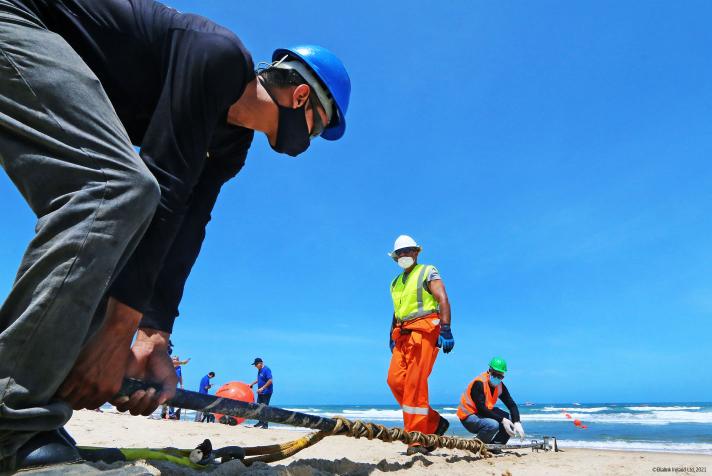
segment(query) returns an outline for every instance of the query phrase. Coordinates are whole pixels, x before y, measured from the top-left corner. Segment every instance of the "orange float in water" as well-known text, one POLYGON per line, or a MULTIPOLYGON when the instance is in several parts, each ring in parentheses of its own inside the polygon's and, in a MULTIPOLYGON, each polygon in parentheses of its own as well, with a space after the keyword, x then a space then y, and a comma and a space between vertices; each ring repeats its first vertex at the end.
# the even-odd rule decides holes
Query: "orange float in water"
MULTIPOLYGON (((241 382, 230 382, 221 386, 218 390, 215 395, 219 397, 223 397, 248 403, 254 403, 254 396, 252 390, 248 384, 241 382)), ((232 426, 242 423, 246 419, 216 413, 215 416, 218 422, 232 426)))

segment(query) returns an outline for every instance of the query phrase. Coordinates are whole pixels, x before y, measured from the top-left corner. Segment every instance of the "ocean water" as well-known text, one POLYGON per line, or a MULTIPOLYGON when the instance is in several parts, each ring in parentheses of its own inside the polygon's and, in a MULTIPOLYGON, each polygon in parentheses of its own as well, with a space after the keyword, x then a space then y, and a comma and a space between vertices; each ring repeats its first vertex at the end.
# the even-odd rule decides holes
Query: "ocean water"
MULTIPOLYGON (((520 404, 520 412, 527 440, 540 438, 544 436, 555 436, 560 446, 564 448, 569 447, 635 451, 666 451, 671 452, 712 454, 712 403, 689 402, 685 403, 622 403, 564 404, 540 403, 528 405, 520 404), (574 425, 573 420, 578 420, 588 428, 582 429, 574 425)), ((315 405, 283 406, 274 401, 275 406, 287 409, 327 417, 338 415, 354 420, 358 419, 390 426, 402 426, 402 413, 397 405, 333 405, 323 406, 315 405)), ((468 437, 472 436, 462 427, 456 415, 456 404, 433 405, 439 413, 450 421, 449 435, 468 437)), ((184 419, 193 420, 194 412, 184 412, 184 419)), ((293 428, 280 425, 270 425, 275 428, 293 428)), ((512 444, 519 441, 511 438, 512 444)), ((248 420, 245 424, 255 423, 248 420)))
MULTIPOLYGON (((663 451, 712 454, 712 403, 691 402, 687 403, 637 403, 547 404, 519 405, 521 417, 527 440, 555 435, 561 447, 568 447, 641 451, 663 451), (573 422, 577 418, 587 429, 578 428, 573 422)), ((286 406, 292 410, 325 416, 340 415, 350 419, 358 419, 375 422, 388 426, 402 426, 402 414, 397 406, 363 406, 286 406)), ((450 421, 449 435, 471 436, 462 426, 456 415, 457 408, 456 404, 444 405, 434 405, 435 410, 450 421)))

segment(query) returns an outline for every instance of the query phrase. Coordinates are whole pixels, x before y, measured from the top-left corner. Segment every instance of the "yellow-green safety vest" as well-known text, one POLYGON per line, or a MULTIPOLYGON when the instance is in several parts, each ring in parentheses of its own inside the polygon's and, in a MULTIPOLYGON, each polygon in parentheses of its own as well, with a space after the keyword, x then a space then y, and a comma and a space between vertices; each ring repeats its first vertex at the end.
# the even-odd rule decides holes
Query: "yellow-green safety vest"
POLYGON ((400 274, 392 281, 391 288, 391 294, 394 306, 394 313, 397 320, 401 322, 412 320, 426 315, 439 312, 439 306, 437 301, 426 286, 426 280, 430 272, 435 268, 431 265, 427 265, 417 264, 403 281, 404 273, 400 274))

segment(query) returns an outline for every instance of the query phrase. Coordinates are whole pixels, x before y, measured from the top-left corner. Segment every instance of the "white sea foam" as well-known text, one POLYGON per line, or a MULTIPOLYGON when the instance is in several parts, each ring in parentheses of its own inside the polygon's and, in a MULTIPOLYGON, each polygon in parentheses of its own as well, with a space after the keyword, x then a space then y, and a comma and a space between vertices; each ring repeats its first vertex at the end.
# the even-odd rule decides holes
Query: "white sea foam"
POLYGON ((593 413, 605 411, 611 409, 611 407, 592 407, 588 408, 576 407, 556 407, 548 406, 541 409, 541 411, 548 412, 565 412, 569 413, 573 412, 580 413, 593 413))
POLYGON ((697 406, 630 406, 625 408, 632 411, 667 411, 690 410, 699 410, 703 407, 697 406))
POLYGON ((569 419, 562 414, 544 413, 533 413, 529 414, 523 413, 521 417, 523 421, 571 421, 574 419, 578 419, 585 423, 588 422, 622 424, 663 425, 674 423, 695 423, 708 424, 712 423, 712 412, 679 411, 671 410, 666 410, 662 411, 653 411, 644 413, 638 412, 633 413, 629 412, 620 413, 598 414, 589 414, 577 412, 566 412, 573 418, 569 419))
POLYGON ((567 447, 627 451, 658 451, 682 453, 707 454, 712 454, 712 444, 706 443, 682 443, 660 442, 625 441, 621 440, 603 441, 563 440, 556 441, 560 447, 564 449, 567 447))
POLYGON ((324 410, 316 408, 285 408, 286 410, 291 411, 305 413, 318 413, 324 410))
MULTIPOLYGON (((403 418, 403 412, 399 409, 380 409, 376 408, 362 409, 346 409, 326 411, 322 409, 314 409, 308 413, 319 416, 330 418, 337 415, 353 420, 358 419, 371 421, 375 420, 389 422, 402 422, 403 418)), ((457 414, 454 411, 450 412, 441 412, 441 416, 449 420, 457 421, 457 414)))
POLYGON ((403 416, 401 409, 380 409, 372 408, 370 409, 345 409, 338 413, 338 414, 350 419, 378 420, 387 421, 393 421, 402 420, 403 416))

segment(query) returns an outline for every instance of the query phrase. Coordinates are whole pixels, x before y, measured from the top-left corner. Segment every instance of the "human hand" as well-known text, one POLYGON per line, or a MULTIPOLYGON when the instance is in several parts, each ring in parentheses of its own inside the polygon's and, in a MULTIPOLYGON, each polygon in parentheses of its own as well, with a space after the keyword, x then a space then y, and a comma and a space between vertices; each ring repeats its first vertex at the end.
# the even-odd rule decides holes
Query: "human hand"
POLYGON ((437 347, 442 347, 444 353, 449 353, 453 348, 455 343, 454 338, 452 334, 451 329, 449 324, 442 324, 440 330, 440 335, 438 339, 437 347))
POLYGON ((71 371, 57 391, 56 396, 70 404, 73 409, 96 409, 111 398, 119 391, 125 374, 131 347, 131 342, 141 318, 141 313, 111 298, 108 302, 105 321, 102 326, 83 348, 71 371))
POLYGON ((119 411, 128 411, 133 415, 140 415, 148 416, 160 405, 164 403, 175 395, 177 377, 171 360, 167 353, 168 333, 152 329, 139 329, 131 351, 125 377, 138 379, 157 384, 159 391, 153 388, 146 390, 138 390, 128 397, 124 396, 113 399, 112 402, 119 411))
POLYGON ((516 436, 515 435, 515 429, 514 425, 509 419, 505 418, 503 418, 502 423, 503 427, 510 437, 516 436))
POLYGON ((514 424, 514 430, 515 434, 519 436, 520 439, 524 439, 525 435, 521 422, 517 422, 515 423, 514 424))

